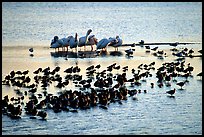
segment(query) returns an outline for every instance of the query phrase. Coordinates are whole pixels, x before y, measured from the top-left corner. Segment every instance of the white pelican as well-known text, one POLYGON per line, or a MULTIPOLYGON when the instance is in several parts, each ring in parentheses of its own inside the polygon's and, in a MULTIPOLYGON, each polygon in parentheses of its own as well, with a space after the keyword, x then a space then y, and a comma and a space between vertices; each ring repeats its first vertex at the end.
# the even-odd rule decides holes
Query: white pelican
POLYGON ((91 51, 93 51, 93 45, 96 45, 98 42, 97 37, 96 39, 95 35, 90 35, 88 38, 87 45, 91 45, 91 51))
POLYGON ((102 50, 106 48, 111 41, 113 41, 113 38, 110 37, 109 39, 105 38, 101 39, 97 44, 96 47, 97 45, 97 51, 98 49, 102 49, 102 50))
POLYGON ((63 41, 61 40, 59 40, 58 36, 54 36, 54 39, 52 39, 50 48, 55 48, 55 51, 57 47, 58 49, 59 52, 59 47, 62 47, 63 43, 63 41))
POLYGON ((71 36, 66 37, 68 38, 62 38, 61 40, 63 41, 62 48, 66 47, 68 52, 69 41, 69 37, 71 36))
POLYGON ((117 35, 115 39, 114 37, 110 44, 112 46, 116 49, 115 50, 117 49, 118 52, 118 48, 120 45, 121 47, 123 42, 122 39, 118 38, 120 37, 118 36, 117 35))
POLYGON ((78 45, 78 41, 77 36, 78 36, 76 32, 75 37, 75 39, 73 36, 69 36, 68 39, 68 43, 71 49, 74 48, 75 48, 75 51, 78 45))
POLYGON ((79 42, 78 47, 80 47, 84 46, 84 50, 87 43, 88 36, 92 31, 93 30, 89 29, 86 34, 87 35, 79 38, 79 42))

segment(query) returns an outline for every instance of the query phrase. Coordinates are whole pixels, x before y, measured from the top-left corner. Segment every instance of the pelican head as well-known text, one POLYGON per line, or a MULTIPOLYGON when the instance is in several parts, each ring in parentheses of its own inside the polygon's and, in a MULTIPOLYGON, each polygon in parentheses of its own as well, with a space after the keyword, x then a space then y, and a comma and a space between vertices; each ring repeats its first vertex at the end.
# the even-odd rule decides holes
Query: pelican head
POLYGON ((77 41, 77 38, 78 34, 76 32, 75 37, 75 41, 77 41))
POLYGON ((54 40, 58 40, 60 38, 58 36, 54 36, 54 40))
POLYGON ((88 30, 86 35, 88 36, 92 31, 90 28, 89 30, 88 30))

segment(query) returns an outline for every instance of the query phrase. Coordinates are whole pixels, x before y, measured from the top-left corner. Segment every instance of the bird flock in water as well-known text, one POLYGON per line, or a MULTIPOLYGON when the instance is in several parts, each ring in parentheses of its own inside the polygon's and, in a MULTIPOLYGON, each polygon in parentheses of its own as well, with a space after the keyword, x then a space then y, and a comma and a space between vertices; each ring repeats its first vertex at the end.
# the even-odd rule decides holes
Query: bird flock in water
POLYGON ((50 45, 50 48, 58 49, 59 52, 59 48, 62 48, 63 52, 65 49, 66 48, 68 52, 69 47, 71 49, 75 49, 75 51, 77 51, 77 47, 79 47, 81 52, 81 47, 84 47, 84 50, 86 50, 86 46, 89 45, 91 46, 91 51, 93 51, 93 45, 96 45, 96 50, 106 50, 107 45, 108 46, 112 46, 115 47, 115 51, 116 49, 117 51, 119 46, 122 46, 123 41, 122 40, 119 36, 117 36, 114 38, 110 37, 108 38, 104 38, 99 41, 98 40, 95 36, 96 35, 91 35, 89 34, 93 31, 90 29, 89 29, 86 34, 87 35, 80 37, 78 40, 78 35, 76 32, 75 36, 67 36, 69 37, 59 39, 59 37, 58 36, 54 36, 54 40, 53 38, 50 45))
MULTIPOLYGON (((98 107, 106 110, 110 104, 118 103, 122 105, 124 101, 131 97, 134 100, 138 100, 137 95, 143 92, 145 94, 152 91, 141 90, 141 86, 147 81, 149 77, 155 77, 156 81, 149 84, 152 90, 157 86, 162 89, 164 87, 171 87, 171 90, 164 92, 172 98, 177 90, 183 90, 186 83, 189 83, 189 77, 193 77, 192 73, 194 68, 190 63, 186 63, 182 55, 191 55, 195 51, 185 48, 181 51, 179 51, 174 47, 172 55, 179 57, 177 60, 170 62, 165 62, 156 70, 154 61, 148 64, 138 64, 131 68, 128 66, 122 66, 116 63, 113 63, 106 67, 101 64, 88 66, 85 70, 81 71, 81 68, 77 65, 66 68, 62 68, 57 65, 53 70, 49 66, 45 68, 39 68, 32 72, 28 70, 21 71, 19 70, 15 71, 13 70, 4 77, 1 84, 13 88, 17 96, 18 97, 10 97, 7 95, 2 98, 2 113, 13 119, 21 118, 22 112, 23 110, 26 115, 32 119, 40 118, 41 119, 46 120, 48 115, 47 110, 53 110, 54 114, 63 111, 76 113, 80 110, 86 110, 94 107, 98 107), (52 85, 59 91, 55 94, 49 92, 48 88, 52 85), (69 87, 70 84, 74 84, 74 89, 69 87), (86 71, 86 76, 80 73, 86 71), (152 73, 155 72, 155 75, 152 73), (28 74, 32 73, 32 75, 28 74)), ((102 40, 96 43, 97 40, 94 35, 87 37, 93 30, 88 30, 86 35, 77 41, 77 32, 74 39, 72 35, 63 41, 67 41, 70 48, 75 48, 87 45, 87 41, 92 45, 96 44, 98 49, 106 48, 107 44, 112 41, 116 43, 120 41, 118 35, 114 40, 111 38, 102 40), (102 47, 102 43, 106 43, 106 47, 102 47)), ((69 46, 60 46, 59 37, 55 36, 51 44, 52 48, 67 47, 69 46)), ((156 54, 159 58, 162 55, 166 56, 166 52, 158 50, 156 54)), ((197 76, 202 78, 202 71, 197 76)), ((159 48, 157 47, 150 50, 155 51, 159 48)), ((146 49, 150 49, 151 48, 145 45, 146 49)), ((202 49, 198 52, 202 53, 202 49)), ((114 47, 118 48, 118 45, 114 47)))

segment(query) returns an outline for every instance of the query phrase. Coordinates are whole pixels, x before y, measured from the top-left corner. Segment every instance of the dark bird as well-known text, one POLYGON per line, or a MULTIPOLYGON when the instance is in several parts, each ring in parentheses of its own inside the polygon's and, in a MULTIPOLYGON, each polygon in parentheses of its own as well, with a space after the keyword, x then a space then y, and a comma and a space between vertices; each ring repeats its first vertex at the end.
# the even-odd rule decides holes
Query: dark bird
POLYGON ((202 54, 202 49, 198 51, 198 52, 202 54))
POLYGON ((34 51, 33 48, 29 48, 29 51, 32 52, 34 51))
POLYGON ((175 88, 172 90, 170 90, 165 93, 167 93, 171 95, 172 96, 175 92, 175 88))
POLYGON ((182 88, 186 82, 186 81, 183 82, 182 80, 180 83, 179 81, 176 85, 180 86, 181 88, 182 90, 182 88))
POLYGON ((159 47, 155 47, 150 50, 156 51, 158 48, 159 47))
POLYGON ((202 75, 202 72, 198 73, 197 76, 199 76, 201 79, 202 75))
POLYGON ((100 64, 99 64, 94 67, 98 69, 102 66, 100 64))

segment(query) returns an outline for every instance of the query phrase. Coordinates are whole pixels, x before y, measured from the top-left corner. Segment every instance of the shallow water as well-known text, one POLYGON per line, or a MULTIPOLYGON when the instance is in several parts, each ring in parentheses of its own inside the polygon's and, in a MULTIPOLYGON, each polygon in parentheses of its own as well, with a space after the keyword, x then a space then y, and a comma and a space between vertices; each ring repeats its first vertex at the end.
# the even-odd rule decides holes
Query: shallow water
MULTIPOLYGON (((130 43, 137 42, 143 39, 148 42, 173 42, 177 41, 182 42, 202 42, 201 7, 201 3, 114 3, 118 8, 111 3, 35 3, 2 3, 2 46, 2 79, 13 70, 29 70, 29 77, 35 76, 31 73, 40 67, 45 68, 49 66, 51 70, 60 65, 60 76, 65 76, 64 69, 77 65, 81 68, 80 74, 85 78, 86 69, 88 66, 101 64, 99 71, 106 69, 106 67, 114 63, 121 65, 121 67, 128 66, 127 78, 132 78, 131 69, 136 68, 142 63, 148 64, 155 61, 155 70, 149 71, 154 75, 143 81, 141 86, 134 88, 141 89, 142 93, 136 95, 138 100, 133 100, 130 96, 126 101, 122 101, 122 105, 118 103, 111 103, 106 110, 96 107, 86 110, 79 110, 78 113, 65 112, 55 113, 51 110, 47 110, 48 114, 47 120, 31 119, 23 111, 21 119, 17 120, 12 120, 7 115, 2 115, 2 135, 45 135, 49 134, 64 135, 73 134, 80 135, 99 134, 112 135, 184 135, 188 134, 193 135, 202 135, 202 78, 195 76, 202 71, 202 57, 185 58, 185 64, 190 63, 194 68, 192 73, 193 77, 189 77, 189 82, 184 86, 184 90, 180 90, 174 81, 171 87, 165 87, 160 88, 156 86, 157 82, 157 78, 155 77, 156 69, 160 67, 163 62, 171 62, 177 59, 172 53, 170 46, 159 46, 158 50, 164 50, 168 55, 163 59, 153 56, 153 51, 146 53, 145 47, 136 46, 133 57, 127 57, 124 51, 131 47, 120 47, 119 50, 122 54, 121 56, 115 56, 109 55, 92 58, 77 58, 55 57, 51 54, 55 51, 49 48, 50 41, 54 35, 58 35, 62 37, 66 36, 68 31, 73 34, 77 31, 81 36, 86 32, 88 28, 92 28, 94 33, 99 39, 116 35, 121 34, 125 44, 130 43), (176 87, 176 92, 173 98, 168 96, 165 92, 176 87), (32 46, 34 49, 32 58, 28 50, 32 46), (152 81, 156 85, 153 89, 149 86, 152 81), (14 15, 18 17, 11 21, 14 15), (146 94, 142 91, 147 90, 146 94), (100 12, 101 16, 97 16, 100 12)), ((13 87, 2 85, 2 98, 6 95, 18 97, 13 87)), ((198 50, 202 49, 202 44, 177 45, 178 50, 186 47, 189 49, 193 48, 195 55, 199 55, 198 50)), ((52 85, 47 89, 48 93, 58 94, 61 90, 52 85)), ((65 88, 74 90, 74 84, 71 83, 65 88)), ((122 73, 122 70, 114 70, 112 74, 122 73)), ((115 49, 108 47, 108 54, 115 49)), ((185 79, 181 77, 177 77, 178 82, 185 79)), ((42 94, 42 89, 39 88, 37 92, 42 94)), ((127 88, 131 88, 127 82, 127 88)), ((149 46, 152 48, 156 46, 149 46)), ((28 89, 22 89, 23 91, 28 89)))

